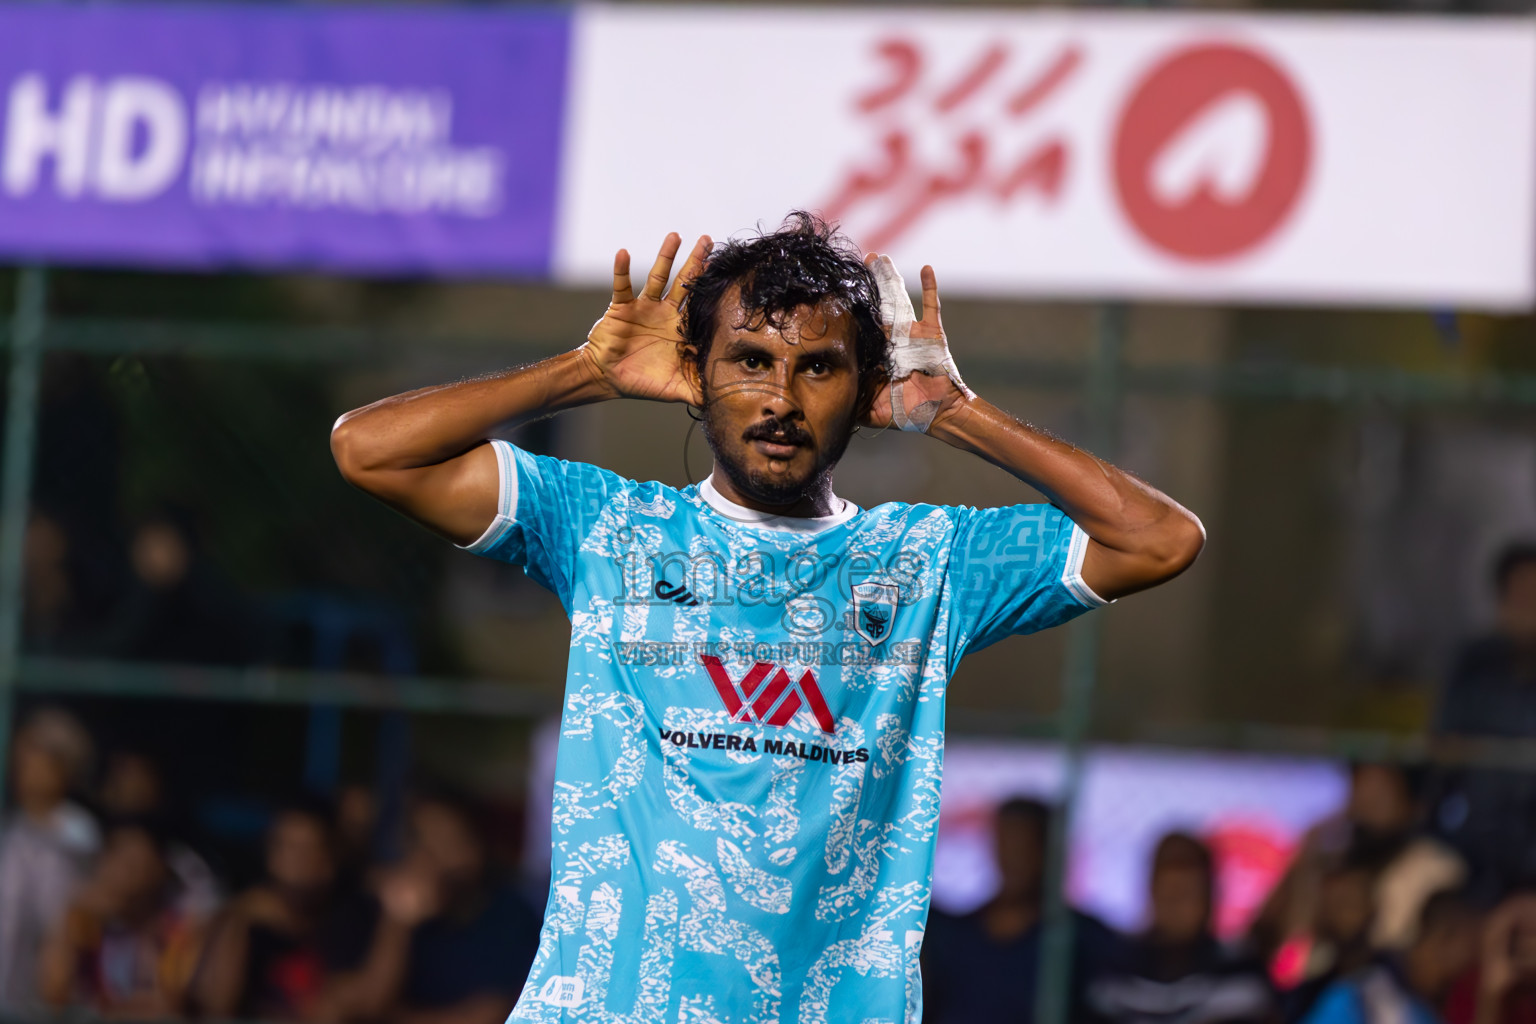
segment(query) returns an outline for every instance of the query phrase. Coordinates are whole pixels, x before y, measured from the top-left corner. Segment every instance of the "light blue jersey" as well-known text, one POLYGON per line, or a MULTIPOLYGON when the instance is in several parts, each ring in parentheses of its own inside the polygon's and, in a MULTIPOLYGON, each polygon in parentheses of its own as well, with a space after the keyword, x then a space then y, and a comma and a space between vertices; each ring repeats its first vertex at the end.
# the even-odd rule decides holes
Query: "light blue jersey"
POLYGON ((510 1021, 803 1024, 919 1021, 921 1004, 918 958, 929 901, 943 750, 943 700, 949 677, 964 652, 1066 621, 1101 602, 1079 575, 1088 537, 1049 504, 987 509, 891 503, 815 519, 772 517, 731 504, 708 482, 684 489, 632 481, 593 466, 536 456, 494 441, 502 477, 497 519, 469 551, 517 564, 560 598, 571 620, 571 647, 554 794, 552 879, 539 952, 510 1021))

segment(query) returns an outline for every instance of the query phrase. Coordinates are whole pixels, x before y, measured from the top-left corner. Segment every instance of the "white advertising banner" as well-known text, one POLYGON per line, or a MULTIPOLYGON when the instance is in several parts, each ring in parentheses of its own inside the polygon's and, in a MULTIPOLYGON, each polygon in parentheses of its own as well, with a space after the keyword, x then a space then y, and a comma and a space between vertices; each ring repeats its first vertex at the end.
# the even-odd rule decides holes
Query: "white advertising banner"
POLYGON ((1530 20, 1168 13, 766 9, 626 6, 577 8, 554 267, 570 283, 603 283, 621 245, 645 263, 667 230, 724 237, 805 207, 837 220, 862 247, 890 253, 909 278, 930 262, 947 294, 1519 309, 1531 307, 1536 289, 1536 23, 1530 20))

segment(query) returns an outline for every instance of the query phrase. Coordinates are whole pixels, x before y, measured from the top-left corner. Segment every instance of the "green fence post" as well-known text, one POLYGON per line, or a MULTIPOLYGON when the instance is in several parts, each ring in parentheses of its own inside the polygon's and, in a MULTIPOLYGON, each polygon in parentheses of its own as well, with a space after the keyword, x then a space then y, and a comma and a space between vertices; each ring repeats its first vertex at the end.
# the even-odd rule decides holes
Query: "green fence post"
POLYGON ((23 561, 34 457, 43 336, 46 324, 47 270, 41 267, 26 267, 19 270, 11 333, 11 353, 4 430, 3 462, 0 466, 0 793, 4 792, 14 698, 19 672, 23 611, 23 561))
MULTIPOLYGON (((1036 1024, 1068 1024, 1074 926, 1066 891, 1070 831, 1081 789, 1087 731, 1090 723, 1102 630, 1102 615, 1086 615, 1070 624, 1062 680, 1062 706, 1057 716, 1063 761, 1063 779, 1057 803, 1058 810, 1049 828, 1043 895, 1041 952, 1037 976, 1036 1024)), ((1113 459, 1117 440, 1120 404, 1123 396, 1122 361, 1126 327, 1126 308, 1120 304, 1107 304, 1098 310, 1092 359, 1086 384, 1087 448, 1104 459, 1113 459)))

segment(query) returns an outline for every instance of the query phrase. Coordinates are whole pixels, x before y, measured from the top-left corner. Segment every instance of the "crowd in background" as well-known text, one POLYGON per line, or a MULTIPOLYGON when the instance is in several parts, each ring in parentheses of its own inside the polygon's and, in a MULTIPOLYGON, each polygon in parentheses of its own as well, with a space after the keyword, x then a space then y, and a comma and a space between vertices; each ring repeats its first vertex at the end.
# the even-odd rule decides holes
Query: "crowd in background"
MULTIPOLYGON (((1536 1024, 1536 779, 1531 772, 1482 767, 1473 770, 1362 763, 1351 767, 1348 800, 1339 813, 1313 826, 1245 934, 1225 943, 1214 933, 1217 876, 1211 849, 1200 837, 1174 832, 1158 842, 1147 873, 1148 921, 1139 933, 1121 936, 1086 914, 1073 913, 1071 1020, 1109 1024, 1536 1024)), ((1046 805, 1023 797, 1001 805, 994 825, 1000 889, 988 903, 966 916, 932 913, 924 945, 925 1020, 933 1024, 989 1024, 1033 1019, 1041 954, 1045 845, 1052 812, 1046 805)), ((1442 735, 1536 740, 1536 547, 1515 544, 1501 554, 1494 571, 1499 613, 1494 631, 1465 645, 1444 690, 1435 728, 1442 735)))
POLYGON ((96 778, 92 739, 72 715, 55 707, 32 713, 15 734, 10 775, 13 806, 0 837, 0 1011, 13 1013, 80 1006, 103 1016, 146 1020, 182 1017, 276 1021, 395 1021, 404 1024, 500 1024, 509 1013, 537 947, 540 913, 493 861, 475 804, 454 792, 425 788, 413 794, 403 824, 399 856, 385 864, 371 854, 379 846, 367 791, 355 790, 336 805, 302 798, 272 809, 266 829, 263 878, 234 892, 175 826, 157 766, 139 753, 116 751, 96 778))
MULTIPOLYGON (((149 757, 127 750, 112 751, 97 770, 93 739, 73 715, 53 706, 31 712, 15 733, 9 775, 14 805, 0 836, 0 1012, 79 1007, 109 1017, 427 1024, 500 1024, 517 997, 538 944, 537 897, 496 864, 475 803, 442 788, 420 787, 409 798, 397 844, 383 842, 369 791, 353 786, 335 804, 300 798, 270 810, 259 881, 233 887, 174 824, 166 783, 149 757)), ((1282 878, 1238 941, 1218 941, 1213 925, 1218 875, 1211 848, 1199 836, 1174 831, 1158 841, 1147 872, 1147 921, 1142 930, 1122 935, 1085 913, 1072 912, 1071 1020, 1105 1024, 1291 1024, 1529 1024, 1536 1021, 1536 886, 1453 846, 1431 828, 1426 772, 1391 764, 1354 764, 1345 807, 1309 830, 1282 878)), ((1042 955, 1046 846, 1055 811, 1040 800, 1019 796, 997 808, 994 831, 999 888, 987 904, 965 915, 932 912, 924 945, 925 1020, 934 1024, 986 1024, 1033 1020, 1042 955)))
MULTIPOLYGON (((320 599, 301 591, 288 592, 279 599, 255 600, 213 567, 202 542, 196 515, 171 503, 125 523, 80 525, 43 507, 34 508, 29 520, 24 551, 24 633, 29 654, 223 666, 253 664, 398 670, 375 650, 385 645, 374 640, 366 646, 375 649, 358 664, 316 665, 312 649, 322 644, 309 620, 335 615, 334 601, 319 609, 307 605, 320 599), (104 549, 100 537, 120 534, 121 544, 104 549)), ((360 652, 351 649, 344 654, 355 659, 360 652)))
MULTIPOLYGON (((1248 931, 1234 942, 1220 942, 1214 932, 1217 874, 1211 848, 1197 836, 1173 831, 1158 842, 1147 873, 1147 923, 1135 934, 1119 934, 1089 915, 1073 911, 1070 1020, 1110 1024, 1523 1024, 1536 1021, 1536 886, 1518 883, 1490 905, 1475 895, 1474 868, 1461 853, 1425 830, 1413 773, 1395 765, 1354 765, 1348 802, 1340 814, 1315 825, 1248 931)), ((1020 797, 1000 806, 995 821, 995 852, 1001 883, 993 899, 966 916, 932 912, 923 951, 925 1021, 935 1024, 992 1024, 1033 1019, 1041 958, 1045 846, 1053 811, 1042 802, 1020 797)))

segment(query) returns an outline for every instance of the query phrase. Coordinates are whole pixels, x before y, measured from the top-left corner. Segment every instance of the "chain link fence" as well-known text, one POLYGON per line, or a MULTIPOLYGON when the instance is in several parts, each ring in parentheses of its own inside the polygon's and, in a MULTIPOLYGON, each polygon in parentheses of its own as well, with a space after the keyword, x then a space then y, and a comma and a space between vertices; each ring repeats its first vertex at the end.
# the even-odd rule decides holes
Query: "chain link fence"
MULTIPOLYGON (((1146 861, 1163 830, 1194 830, 1218 851, 1221 933, 1243 935, 1312 827, 1345 811, 1353 761, 1411 766, 1422 828, 1462 851, 1485 903, 1526 878, 1536 841, 1531 749, 1536 699, 1505 699, 1476 689, 1491 670, 1524 679, 1521 660, 1486 667, 1475 641, 1521 627, 1494 587, 1493 568, 1507 546, 1536 536, 1536 391, 1525 320, 954 301, 945 308, 966 378, 1029 420, 1117 459, 1198 511, 1212 538, 1203 560, 1181 580, 1060 631, 1002 643, 967 661, 950 690, 952 758, 935 900, 959 913, 989 896, 990 807, 1009 796, 1031 793, 1064 805, 1048 888, 1130 932, 1144 923, 1146 861), (1465 685, 1464 715, 1447 717, 1446 683, 1465 685)), ((0 699, 8 712, 62 704, 86 723, 102 751, 142 750, 155 759, 231 890, 260 874, 261 830, 288 793, 370 788, 381 807, 382 837, 412 779, 450 780, 483 800, 499 858, 536 865, 549 778, 540 725, 560 712, 567 627, 557 602, 514 569, 473 559, 349 488, 333 469, 325 437, 339 412, 390 393, 533 360, 576 344, 604 297, 535 287, 29 271, 7 278, 6 459, 0 518, 0 699)), ((632 405, 585 409, 525 428, 513 440, 531 449, 681 485, 707 472, 707 452, 680 409, 632 405)), ((1027 500, 1014 480, 922 438, 888 434, 855 439, 838 479, 849 499, 997 503, 1027 500)), ((1052 1012, 1063 1013, 1068 945, 1058 941, 1053 966, 1052 1012)))

